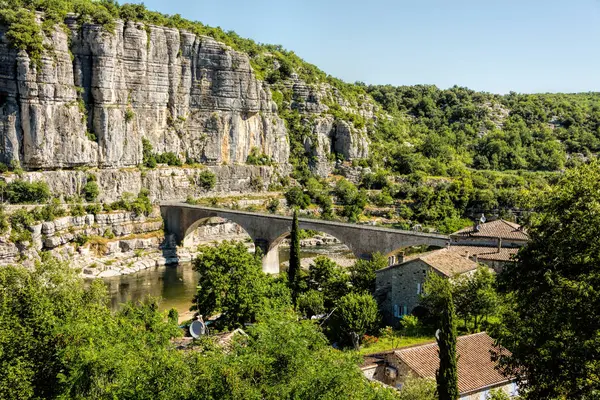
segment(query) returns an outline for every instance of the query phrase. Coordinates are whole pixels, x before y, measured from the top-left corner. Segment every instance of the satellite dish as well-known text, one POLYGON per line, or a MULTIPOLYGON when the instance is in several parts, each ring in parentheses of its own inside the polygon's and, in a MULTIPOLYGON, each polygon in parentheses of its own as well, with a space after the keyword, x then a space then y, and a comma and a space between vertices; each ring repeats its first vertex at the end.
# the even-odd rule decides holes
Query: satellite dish
POLYGON ((191 323, 189 327, 189 331, 192 337, 196 339, 206 334, 207 329, 205 323, 202 321, 196 320, 191 323))
POLYGON ((441 330, 439 329, 437 329, 435 333, 435 337, 437 341, 438 340, 439 342, 441 330))
POLYGON ((480 222, 483 223, 487 222, 486 221, 486 218, 484 214, 482 213, 480 218, 480 222))

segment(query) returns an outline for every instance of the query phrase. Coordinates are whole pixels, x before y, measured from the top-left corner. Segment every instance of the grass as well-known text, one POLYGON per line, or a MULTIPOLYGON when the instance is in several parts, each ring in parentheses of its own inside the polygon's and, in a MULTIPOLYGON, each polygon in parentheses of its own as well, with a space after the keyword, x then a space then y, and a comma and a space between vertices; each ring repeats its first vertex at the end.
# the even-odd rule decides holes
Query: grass
POLYGON ((424 336, 415 337, 399 336, 393 337, 380 337, 377 343, 362 347, 358 352, 360 355, 364 355, 388 351, 399 348, 428 343, 435 341, 434 337, 424 336))

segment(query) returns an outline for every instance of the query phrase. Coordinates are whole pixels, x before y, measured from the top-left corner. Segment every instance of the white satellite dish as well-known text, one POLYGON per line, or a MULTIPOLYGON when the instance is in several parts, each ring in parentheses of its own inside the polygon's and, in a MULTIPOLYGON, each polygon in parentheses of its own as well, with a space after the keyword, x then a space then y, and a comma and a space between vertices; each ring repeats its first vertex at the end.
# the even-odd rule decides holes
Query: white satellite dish
POLYGON ((196 339, 206 334, 206 326, 204 322, 202 321, 196 320, 191 323, 189 327, 189 331, 192 337, 196 339))
POLYGON ((435 333, 435 337, 438 341, 440 340, 440 336, 441 330, 439 329, 437 329, 435 333))

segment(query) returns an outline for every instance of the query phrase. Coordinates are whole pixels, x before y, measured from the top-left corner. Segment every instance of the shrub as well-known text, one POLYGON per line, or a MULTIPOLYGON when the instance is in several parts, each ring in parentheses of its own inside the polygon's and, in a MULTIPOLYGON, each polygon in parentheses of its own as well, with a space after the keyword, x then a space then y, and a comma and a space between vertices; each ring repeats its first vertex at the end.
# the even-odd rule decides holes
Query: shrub
POLYGON ((207 190, 211 190, 216 184, 216 178, 215 174, 208 170, 203 170, 203 171, 199 173, 197 177, 199 185, 204 189, 207 190))
POLYGON ((32 239, 32 235, 30 229, 29 231, 29 226, 34 225, 36 221, 32 213, 26 209, 22 208, 13 213, 9 218, 10 222, 11 230, 10 239, 13 243, 29 241, 32 239))
POLYGON ((70 212, 71 216, 76 217, 84 216, 88 213, 82 204, 76 204, 72 206, 71 207, 70 212))
POLYGON ((96 181, 94 180, 89 180, 89 177, 88 180, 83 188, 83 195, 86 201, 90 202, 95 201, 98 196, 100 192, 99 187, 96 181))
POLYGON ((260 151, 257 147, 253 147, 250 152, 250 153, 247 158, 246 163, 252 165, 260 165, 258 166, 267 165, 271 165, 274 163, 273 162, 270 157, 264 154, 265 153, 260 153, 260 151))
POLYGON ((267 200, 266 208, 269 212, 274 213, 276 213, 280 205, 280 203, 279 199, 275 198, 274 198, 267 200))
POLYGON ((4 234, 8 231, 9 225, 8 221, 7 216, 5 212, 4 206, 0 206, 0 234, 4 234))
POLYGON ((125 111, 125 121, 128 122, 132 121, 135 116, 135 114, 133 110, 129 108, 125 111))
POLYGON ((302 209, 306 208, 311 204, 310 197, 306 194, 304 192, 301 187, 296 187, 296 186, 289 189, 284 195, 286 199, 287 203, 289 207, 298 207, 302 209))
POLYGON ((181 166, 183 165, 181 160, 175 153, 171 152, 166 152, 164 153, 155 155, 154 157, 157 163, 168 164, 166 165, 173 166, 181 166))
POLYGON ((297 308, 300 313, 306 318, 310 318, 313 316, 322 314, 325 312, 324 299, 323 293, 316 290, 310 290, 298 296, 297 303, 297 308))
POLYGON ((49 203, 40 209, 38 208, 32 211, 32 213, 35 219, 43 221, 52 221, 58 218, 62 217, 66 215, 66 211, 65 209, 58 199, 55 198, 49 203))
POLYGON ((258 176, 253 176, 250 181, 250 187, 255 191, 259 192, 263 190, 263 181, 262 177, 258 176))
POLYGON ((90 214, 96 215, 102 212, 103 210, 103 208, 101 204, 90 204, 85 207, 86 212, 90 214))
POLYGON ((6 198, 8 202, 14 204, 43 203, 50 199, 51 195, 50 189, 46 183, 41 181, 38 181, 30 183, 22 180, 15 180, 7 185, 6 190, 6 198))

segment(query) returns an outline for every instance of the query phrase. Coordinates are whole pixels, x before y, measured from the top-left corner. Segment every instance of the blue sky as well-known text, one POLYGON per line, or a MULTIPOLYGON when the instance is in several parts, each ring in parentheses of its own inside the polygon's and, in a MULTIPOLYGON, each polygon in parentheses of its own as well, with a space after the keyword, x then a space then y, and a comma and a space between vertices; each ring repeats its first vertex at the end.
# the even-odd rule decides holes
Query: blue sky
POLYGON ((240 35, 265 43, 281 44, 328 73, 349 82, 360 81, 372 84, 410 85, 415 84, 434 84, 442 88, 458 85, 494 93, 521 92, 573 92, 600 91, 600 0, 454 0, 292 0, 211 0, 145 0, 147 8, 170 14, 178 13, 186 18, 235 31, 240 35))

